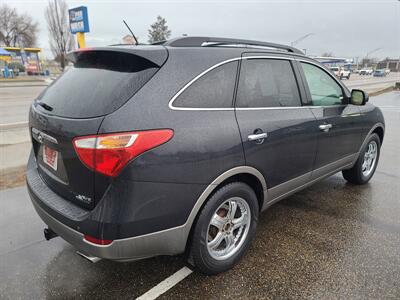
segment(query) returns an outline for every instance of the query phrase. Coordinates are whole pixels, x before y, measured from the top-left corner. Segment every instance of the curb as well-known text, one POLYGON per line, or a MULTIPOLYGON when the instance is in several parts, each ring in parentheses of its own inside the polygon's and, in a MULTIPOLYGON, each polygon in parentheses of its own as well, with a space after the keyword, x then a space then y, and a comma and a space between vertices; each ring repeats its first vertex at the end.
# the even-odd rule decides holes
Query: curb
POLYGON ((392 87, 388 87, 381 90, 375 91, 367 94, 370 96, 377 96, 384 93, 393 91, 394 90, 395 90, 394 86, 390 86, 392 87))
POLYGON ((3 131, 15 129, 24 128, 28 126, 28 122, 14 122, 16 123, 0 124, 0 131, 3 131))
POLYGON ((14 84, 2 85, 0 82, 0 88, 4 88, 17 87, 35 87, 44 86, 48 86, 49 84, 45 82, 41 83, 33 84, 14 84))

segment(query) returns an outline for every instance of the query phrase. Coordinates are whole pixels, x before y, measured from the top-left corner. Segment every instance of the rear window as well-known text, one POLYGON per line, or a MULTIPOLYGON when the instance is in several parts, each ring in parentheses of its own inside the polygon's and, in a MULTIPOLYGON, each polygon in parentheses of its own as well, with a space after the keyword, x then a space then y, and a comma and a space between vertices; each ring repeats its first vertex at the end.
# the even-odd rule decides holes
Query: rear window
POLYGON ((146 59, 129 53, 105 51, 88 51, 75 54, 75 64, 48 87, 37 99, 53 109, 45 113, 63 117, 76 118, 89 118, 108 114, 114 111, 120 107, 136 93, 158 70, 158 66, 146 59))

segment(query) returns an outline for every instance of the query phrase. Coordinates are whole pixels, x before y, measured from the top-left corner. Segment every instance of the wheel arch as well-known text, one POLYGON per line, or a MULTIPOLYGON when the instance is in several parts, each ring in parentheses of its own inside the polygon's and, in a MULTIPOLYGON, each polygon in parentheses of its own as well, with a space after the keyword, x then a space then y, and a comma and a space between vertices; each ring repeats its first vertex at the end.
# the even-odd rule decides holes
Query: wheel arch
POLYGON ((379 137, 381 145, 382 145, 384 134, 385 129, 384 124, 380 123, 376 123, 369 131, 366 135, 363 141, 355 158, 351 165, 347 168, 345 169, 349 169, 354 166, 362 150, 366 145, 366 144, 368 141, 368 139, 371 135, 372 134, 376 133, 379 137))
POLYGON ((267 191, 267 184, 265 179, 261 172, 256 169, 252 167, 246 166, 240 166, 231 169, 223 173, 213 180, 211 184, 210 183, 197 200, 184 226, 185 230, 184 232, 186 240, 186 246, 187 246, 193 226, 202 208, 205 204, 211 195, 220 187, 228 183, 236 181, 240 181, 245 183, 252 187, 256 194, 259 206, 260 212, 266 199, 267 191))
POLYGON ((384 128, 382 126, 378 126, 376 127, 375 127, 371 133, 371 134, 376 133, 379 137, 381 145, 382 145, 384 136, 384 128))

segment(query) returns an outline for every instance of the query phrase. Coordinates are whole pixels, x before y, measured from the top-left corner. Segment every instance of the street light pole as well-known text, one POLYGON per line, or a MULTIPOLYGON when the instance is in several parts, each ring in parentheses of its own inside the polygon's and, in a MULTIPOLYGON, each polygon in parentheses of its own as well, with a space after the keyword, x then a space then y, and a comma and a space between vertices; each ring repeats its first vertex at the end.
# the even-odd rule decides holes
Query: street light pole
POLYGON ((309 33, 307 34, 303 36, 302 36, 294 41, 291 42, 291 46, 294 47, 294 46, 308 37, 312 35, 314 35, 314 33, 309 33))
POLYGON ((374 49, 368 52, 367 51, 366 58, 370 57, 369 56, 369 55, 377 51, 383 49, 380 47, 375 49, 374 49))
MULTIPOLYGON (((382 49, 383 48, 379 47, 377 48, 376 48, 368 52, 367 53, 365 58, 368 59, 370 54, 375 53, 373 52, 377 52, 377 51, 382 49)), ((368 63, 369 62, 364 63, 364 67, 367 67, 367 63, 368 63)))

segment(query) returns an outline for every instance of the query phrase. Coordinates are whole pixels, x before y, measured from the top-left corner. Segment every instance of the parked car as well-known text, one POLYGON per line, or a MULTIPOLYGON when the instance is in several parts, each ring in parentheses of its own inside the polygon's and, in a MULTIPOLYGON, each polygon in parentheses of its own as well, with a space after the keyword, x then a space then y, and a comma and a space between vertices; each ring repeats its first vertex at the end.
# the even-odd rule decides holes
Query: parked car
POLYGON ((330 67, 331 72, 337 77, 340 79, 341 79, 345 78, 350 79, 351 71, 349 70, 345 70, 344 68, 340 67, 330 67))
POLYGON ((368 95, 360 90, 349 90, 324 66, 292 47, 264 42, 221 38, 182 37, 154 45, 138 46, 115 46, 77 50, 68 55, 74 66, 50 85, 32 104, 29 115, 29 126, 33 146, 27 169, 27 184, 34 208, 46 224, 45 237, 50 239, 58 235, 76 247, 82 255, 92 261, 103 259, 129 261, 160 255, 186 254, 189 263, 204 274, 215 274, 230 269, 245 253, 255 235, 260 213, 278 201, 320 180, 341 171, 345 179, 354 184, 365 184, 371 179, 378 163, 385 125, 381 110, 368 102, 368 95))
POLYGON ((384 69, 377 69, 379 70, 375 70, 373 74, 374 77, 385 77, 387 74, 384 69))
POLYGON ((372 75, 374 71, 373 69, 368 69, 369 68, 365 69, 361 69, 359 73, 359 75, 372 75))

